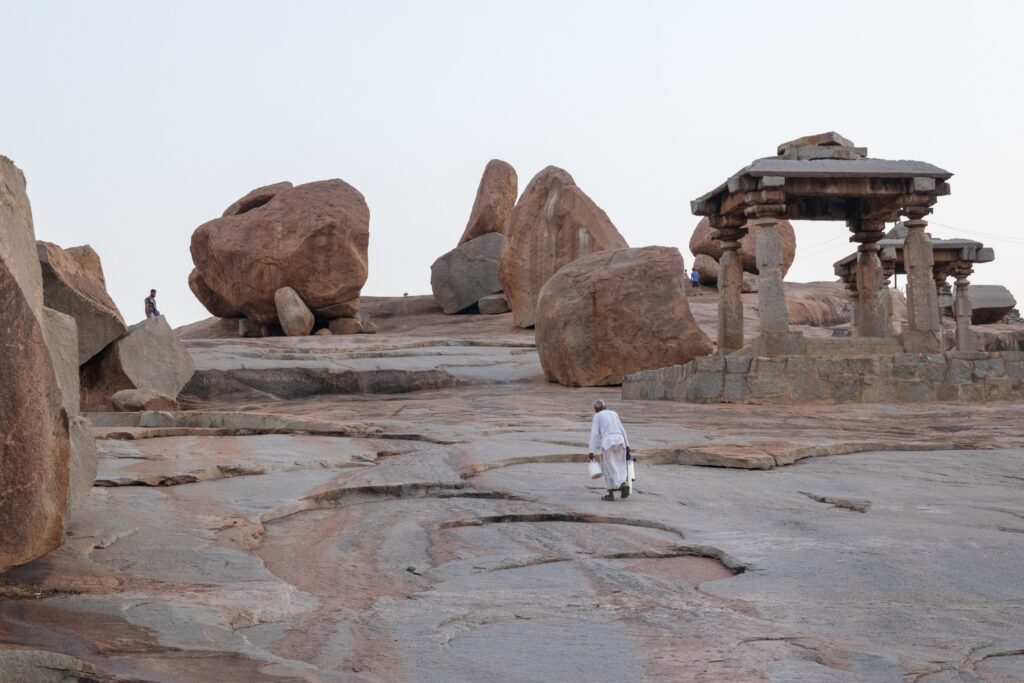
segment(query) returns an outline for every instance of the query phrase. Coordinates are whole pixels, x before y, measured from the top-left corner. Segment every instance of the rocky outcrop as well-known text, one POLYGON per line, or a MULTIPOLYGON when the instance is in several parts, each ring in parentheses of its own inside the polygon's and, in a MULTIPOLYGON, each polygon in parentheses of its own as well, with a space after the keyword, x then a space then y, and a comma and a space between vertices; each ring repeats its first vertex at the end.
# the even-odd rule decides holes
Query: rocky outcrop
POLYGON ((162 315, 129 327, 126 335, 113 343, 81 368, 82 409, 93 411, 110 410, 110 398, 121 389, 150 389, 175 398, 196 370, 191 357, 162 315))
POLYGON ((560 269, 542 288, 537 306, 536 343, 541 362, 548 380, 571 386, 619 385, 624 375, 641 370, 680 364, 713 351, 712 342, 698 326, 690 311, 683 282, 683 261, 678 249, 665 247, 610 250, 585 256, 560 269))
POLYGON ((512 210, 506 231, 506 242, 500 258, 499 279, 513 313, 514 324, 519 327, 533 327, 537 316, 537 297, 542 287, 558 269, 579 258, 595 252, 629 247, 607 216, 575 183, 572 177, 564 170, 549 165, 533 178, 512 210))
POLYGON ((369 210, 363 197, 355 188, 340 180, 325 180, 288 188, 286 183, 254 191, 228 209, 225 216, 208 222, 196 229, 192 236, 191 251, 197 274, 193 291, 210 312, 239 313, 260 324, 276 324, 278 320, 274 294, 280 287, 291 286, 315 315, 327 318, 338 317, 359 295, 368 273, 369 210), (204 294, 207 290, 216 295, 216 299, 204 294))
POLYGON ((71 316, 77 325, 78 336, 78 364, 82 365, 127 331, 124 319, 106 290, 105 281, 99 257, 89 245, 65 250, 53 243, 38 241, 36 246, 43 279, 45 305, 71 316))
POLYGON ((467 225, 459 241, 460 245, 483 235, 491 233, 504 233, 506 228, 509 216, 516 202, 518 185, 517 174, 511 165, 501 160, 493 159, 485 167, 467 225))
MULTIPOLYGON (((699 221, 690 238, 689 247, 694 256, 706 255, 719 262, 723 251, 720 242, 714 238, 715 231, 710 225, 706 217, 699 221)), ((756 223, 748 223, 748 233, 740 241, 739 252, 744 271, 753 274, 758 274, 756 259, 756 245, 757 235, 760 229, 756 223)), ((782 276, 786 275, 795 258, 796 243, 795 232, 790 222, 782 219, 779 223, 778 233, 782 251, 782 276)))
POLYGON ((275 292, 274 296, 278 319, 282 328, 287 336, 307 336, 311 334, 315 321, 315 317, 294 289, 290 287, 282 287, 275 292))
POLYGON ((156 391, 147 389, 126 389, 114 393, 111 397, 111 404, 115 411, 122 412, 153 411, 176 411, 180 408, 176 399, 156 391))
MULTIPOLYGON (((2 432, 0 440, 0 534, 0 572, 38 557, 60 546, 68 503, 70 448, 69 421, 45 338, 40 308, 38 314, 32 304, 41 301, 42 287, 37 288, 38 296, 25 288, 8 265, 9 249, 0 259, 0 308, 4 316, 4 333, 0 335, 0 420, 2 432)), ((9 228, 8 215, 0 218, 0 244, 13 245, 6 240, 14 233, 9 228)), ((34 239, 29 254, 34 258, 34 239)))
POLYGON ((19 287, 31 310, 39 317, 43 306, 43 292, 42 277, 36 253, 34 230, 30 205, 26 190, 26 182, 22 171, 7 157, 0 155, 0 258, 19 287))
POLYGON ((483 297, 500 292, 502 287, 498 277, 498 261, 505 239, 501 234, 489 233, 465 242, 436 260, 431 267, 431 285, 434 297, 445 313, 454 314, 476 304, 483 297))

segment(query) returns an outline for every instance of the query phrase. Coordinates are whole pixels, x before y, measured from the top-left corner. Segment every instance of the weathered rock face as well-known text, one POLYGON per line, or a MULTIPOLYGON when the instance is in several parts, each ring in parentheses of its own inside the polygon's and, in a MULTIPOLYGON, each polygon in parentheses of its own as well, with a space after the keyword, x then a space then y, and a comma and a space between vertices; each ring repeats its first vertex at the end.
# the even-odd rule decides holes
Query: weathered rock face
POLYGON ((431 284, 434 298, 446 314, 457 313, 475 304, 483 297, 501 291, 502 287, 498 279, 498 261, 505 238, 499 233, 489 233, 465 242, 436 260, 431 267, 431 284))
MULTIPOLYGON (((720 261, 723 251, 720 242, 714 239, 714 230, 710 225, 706 217, 699 221, 691 236, 689 244, 690 251, 696 256, 703 254, 711 257, 716 261, 720 261)), ((787 273, 795 258, 796 243, 795 232, 790 222, 782 219, 779 223, 778 234, 782 249, 782 271, 783 277, 787 273)), ((756 245, 757 235, 760 229, 756 224, 750 222, 748 234, 741 239, 739 252, 744 271, 753 274, 758 274, 756 259, 756 245)))
POLYGON ((976 325, 991 324, 1001 321, 1016 305, 1015 299, 1011 293, 1006 287, 999 285, 971 285, 968 289, 972 310, 972 324, 976 325))
POLYGON ((81 368, 82 409, 93 411, 109 410, 111 396, 122 389, 150 389, 175 398, 196 370, 191 357, 168 324, 164 315, 130 326, 126 335, 113 343, 81 368))
POLYGON ((608 249, 620 249, 629 247, 608 217, 575 183, 572 177, 562 169, 550 166, 538 173, 530 182, 512 211, 506 231, 506 242, 499 262, 499 279, 513 313, 514 324, 519 327, 533 327, 537 314, 537 297, 543 285, 558 269, 583 256, 608 249))
MULTIPOLYGON (((0 308, 4 315, 4 333, 0 335, 0 426, 0 530, 0 572, 38 557, 61 545, 67 509, 70 453, 69 422, 44 334, 43 325, 23 287, 8 264, 8 252, 0 256, 0 308)), ((0 218, 0 242, 10 246, 7 215, 0 218)), ((9 207, 0 201, 5 212, 9 207)))
POLYGON ((311 333, 316 318, 299 296, 295 290, 290 287, 282 287, 276 291, 274 296, 278 319, 286 335, 291 336, 306 336, 311 333))
POLYGON ((87 245, 67 252, 56 244, 40 241, 36 245, 43 278, 44 300, 46 306, 71 316, 75 320, 78 330, 78 365, 83 364, 124 333, 126 329, 125 321, 107 292, 99 256, 87 245))
POLYGON ((43 305, 43 291, 42 278, 35 249, 35 238, 30 204, 26 191, 25 177, 9 158, 0 155, 0 261, 5 262, 7 268, 18 285, 35 315, 40 316, 43 305))
POLYGON ((123 412, 152 411, 178 411, 179 405, 175 398, 166 395, 159 392, 147 389, 126 389, 114 393, 111 397, 111 403, 115 411, 123 412))
POLYGON ((506 162, 495 159, 488 163, 482 176, 467 225, 459 241, 462 244, 488 233, 504 233, 506 228, 509 216, 516 202, 518 186, 517 174, 512 166, 506 162))
POLYGON ((200 280, 219 300, 204 300, 202 294, 193 290, 212 313, 223 312, 239 313, 260 324, 278 323, 274 294, 280 287, 291 286, 315 314, 328 318, 337 316, 336 307, 350 305, 358 296, 367 276, 367 252, 369 236, 369 210, 363 197, 357 190, 341 180, 325 180, 271 192, 272 185, 253 192, 255 200, 240 199, 236 213, 213 220, 197 228, 192 237, 191 252, 200 280))
POLYGON ((214 315, 221 318, 238 318, 242 316, 241 310, 230 303, 225 299, 208 287, 197 269, 193 268, 188 279, 189 288, 200 302, 214 315))
POLYGON ((682 363, 714 351, 710 340, 698 326, 690 311, 683 282, 683 261, 678 249, 666 247, 608 250, 581 258, 560 269, 542 288, 537 308, 536 341, 541 363, 549 380, 572 386, 620 385, 624 374, 682 363))

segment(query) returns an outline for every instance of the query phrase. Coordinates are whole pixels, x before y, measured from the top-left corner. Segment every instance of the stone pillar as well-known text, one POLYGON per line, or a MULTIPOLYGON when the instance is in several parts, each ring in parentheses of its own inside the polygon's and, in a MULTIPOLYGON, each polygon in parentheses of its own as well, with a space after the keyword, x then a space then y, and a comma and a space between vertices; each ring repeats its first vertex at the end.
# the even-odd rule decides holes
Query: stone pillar
POLYGON ((887 328, 890 333, 886 336, 891 336, 897 332, 894 327, 893 312, 893 304, 891 288, 891 279, 895 272, 895 263, 890 260, 883 260, 883 282, 884 294, 883 301, 886 307, 885 313, 887 328))
POLYGON ((937 313, 941 331, 942 320, 944 316, 943 295, 947 287, 946 281, 948 274, 946 270, 935 268, 933 273, 933 277, 935 282, 937 309, 937 313))
POLYGON ((903 250, 907 281, 908 329, 904 333, 904 346, 907 351, 941 352, 940 323, 937 298, 932 271, 934 264, 931 237, 924 231, 928 223, 922 218, 931 210, 924 206, 910 206, 903 210, 909 219, 903 222, 910 232, 904 242, 903 250))
POLYGON ((970 352, 978 350, 975 336, 971 328, 972 308, 968 292, 969 282, 968 277, 973 271, 972 264, 967 262, 958 262, 955 269, 956 285, 955 297, 953 307, 954 316, 956 321, 956 347, 958 351, 970 352))
POLYGON ((880 258, 878 241, 883 237, 884 221, 848 221, 849 228, 854 231, 853 241, 859 242, 856 270, 856 288, 858 293, 856 326, 855 335, 863 337, 888 337, 891 331, 889 293, 880 258))
POLYGON ((778 234, 778 221, 773 218, 756 219, 756 224, 759 229, 756 244, 756 260, 759 274, 758 279, 758 304, 761 334, 789 333, 788 313, 783 284, 783 277, 781 269, 783 258, 781 243, 778 234))
POLYGON ((719 294, 718 323, 718 353, 725 355, 742 348, 744 343, 742 291, 742 263, 738 252, 740 239, 746 234, 747 230, 739 226, 715 226, 717 231, 716 238, 722 242, 723 251, 720 263, 718 284, 719 294))

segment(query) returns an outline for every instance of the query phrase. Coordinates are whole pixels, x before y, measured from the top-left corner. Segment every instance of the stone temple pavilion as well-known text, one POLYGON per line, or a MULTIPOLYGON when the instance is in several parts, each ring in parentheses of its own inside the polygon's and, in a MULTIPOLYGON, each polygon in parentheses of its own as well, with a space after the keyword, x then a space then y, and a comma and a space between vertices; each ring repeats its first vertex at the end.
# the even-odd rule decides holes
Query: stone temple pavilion
POLYGON ((991 252, 977 243, 945 246, 929 237, 925 218, 941 196, 949 195, 952 173, 926 162, 867 158, 867 150, 832 132, 802 138, 779 145, 776 156, 757 159, 690 204, 694 214, 707 217, 724 249, 720 263, 717 353, 681 365, 636 373, 623 379, 623 398, 745 403, 977 401, 1024 398, 1024 353, 979 353, 971 343, 969 310, 958 317, 958 349, 944 352, 938 294, 935 247, 939 246, 940 270, 957 277, 959 307, 967 306, 967 277, 973 263, 991 260, 991 252), (776 226, 782 220, 844 221, 858 247, 856 255, 844 260, 842 276, 855 300, 855 325, 852 337, 808 338, 790 329, 780 266, 782 257, 776 226), (753 222, 759 227, 757 243, 759 335, 746 345, 743 328, 742 269, 738 253, 739 242, 753 222), (886 225, 900 222, 905 235, 899 242, 898 261, 907 278, 908 324, 898 333, 894 332, 888 278, 894 271, 897 253, 885 252, 886 266, 880 254, 884 244, 886 225))

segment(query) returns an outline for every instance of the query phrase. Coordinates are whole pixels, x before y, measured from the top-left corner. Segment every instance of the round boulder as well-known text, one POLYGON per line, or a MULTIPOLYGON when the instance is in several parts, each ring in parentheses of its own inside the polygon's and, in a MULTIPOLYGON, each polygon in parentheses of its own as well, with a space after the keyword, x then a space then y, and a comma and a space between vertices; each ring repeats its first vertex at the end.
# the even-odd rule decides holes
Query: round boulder
MULTIPOLYGON (((689 248, 694 256, 704 254, 720 262, 723 250, 720 242, 714 238, 715 230, 711 227, 707 218, 701 218, 690 237, 689 248)), ((741 239, 739 252, 744 271, 753 274, 758 274, 756 259, 756 245, 757 235, 760 229, 756 223, 748 223, 748 233, 741 239)), ((795 259, 796 241, 795 232, 790 221, 780 220, 778 230, 783 259, 781 269, 784 277, 795 259)))
POLYGON ((541 289, 537 307, 536 342, 542 366, 549 380, 570 386, 596 386, 621 384, 623 376, 634 372, 684 363, 698 356, 711 353, 714 347, 705 333, 699 328, 690 311, 683 281, 683 259, 676 248, 654 246, 611 250, 585 256, 561 268, 541 289))
POLYGON ((369 210, 361 193, 343 181, 334 179, 290 187, 285 183, 256 190, 229 208, 232 213, 206 223, 195 230, 191 242, 192 257, 201 283, 218 298, 216 302, 203 299, 202 288, 192 289, 214 315, 219 311, 236 312, 259 324, 278 324, 274 293, 283 286, 291 286, 314 314, 329 318, 358 298, 368 273, 369 210))

